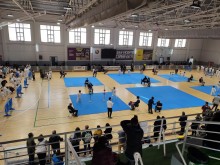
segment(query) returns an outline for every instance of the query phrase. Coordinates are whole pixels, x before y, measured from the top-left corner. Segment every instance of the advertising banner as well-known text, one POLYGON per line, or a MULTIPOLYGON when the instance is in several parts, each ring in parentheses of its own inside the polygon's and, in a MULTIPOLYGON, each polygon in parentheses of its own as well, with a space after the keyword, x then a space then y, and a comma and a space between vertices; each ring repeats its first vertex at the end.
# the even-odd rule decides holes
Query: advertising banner
POLYGON ((143 49, 136 49, 136 61, 140 61, 143 60, 143 49))
POLYGON ((134 54, 134 50, 117 50, 116 53, 116 60, 133 60, 134 54))
POLYGON ((90 60, 90 48, 67 48, 67 52, 68 60, 90 60))
POLYGON ((93 60, 101 60, 101 48, 92 48, 93 58, 93 60))
POLYGON ((152 60, 153 56, 153 50, 143 50, 143 60, 152 60))

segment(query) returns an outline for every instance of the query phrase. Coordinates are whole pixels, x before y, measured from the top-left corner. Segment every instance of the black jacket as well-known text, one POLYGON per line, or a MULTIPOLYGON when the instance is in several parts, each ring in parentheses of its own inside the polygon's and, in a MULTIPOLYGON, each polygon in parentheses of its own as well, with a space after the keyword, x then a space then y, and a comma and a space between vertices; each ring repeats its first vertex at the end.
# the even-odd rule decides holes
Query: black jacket
POLYGON ((184 115, 179 118, 180 124, 182 126, 186 126, 186 122, 185 121, 187 120, 187 116, 184 115))
POLYGON ((26 143, 27 147, 27 150, 28 154, 33 154, 35 152, 35 148, 36 144, 34 140, 34 138, 28 138, 26 143))
POLYGON ((63 137, 62 139, 59 135, 53 134, 49 139, 49 143, 51 143, 52 149, 60 149, 60 141, 63 141, 63 137))
POLYGON ((131 121, 129 120, 123 120, 125 121, 121 121, 121 125, 123 129, 126 134, 126 149, 125 154, 128 158, 134 160, 133 155, 135 152, 139 152, 142 156, 142 142, 143 134, 144 134, 142 129, 139 124, 136 126, 131 125, 131 121))

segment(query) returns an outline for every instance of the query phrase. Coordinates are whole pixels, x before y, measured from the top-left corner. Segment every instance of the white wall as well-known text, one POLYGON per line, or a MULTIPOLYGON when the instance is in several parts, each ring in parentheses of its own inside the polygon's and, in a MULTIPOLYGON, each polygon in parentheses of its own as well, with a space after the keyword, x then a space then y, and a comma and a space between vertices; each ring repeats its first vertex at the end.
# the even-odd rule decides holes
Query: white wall
MULTIPOLYGON (((2 45, 0 41, 0 55, 2 50, 4 50, 3 52, 5 61, 39 61, 39 55, 43 55, 43 61, 49 61, 50 56, 57 56, 59 61, 67 61, 67 47, 85 47, 91 48, 89 47, 104 48, 110 48, 130 50, 134 50, 135 48, 146 49, 154 49, 154 55, 153 60, 158 60, 159 57, 155 56, 155 51, 162 48, 157 48, 157 32, 153 32, 153 45, 150 47, 139 47, 139 36, 140 30, 134 30, 134 37, 133 46, 118 46, 118 34, 120 29, 116 28, 110 28, 111 32, 111 41, 112 45, 102 46, 104 45, 94 45, 94 28, 88 27, 87 30, 87 44, 83 45, 79 44, 69 44, 69 35, 67 30, 66 30, 64 25, 61 25, 61 44, 47 43, 42 43, 40 36, 40 25, 46 23, 34 22, 36 23, 30 22, 31 26, 32 40, 31 42, 15 42, 9 41, 8 30, 8 26, 4 27, 1 31, 2 35, 2 39, 0 39, 2 41, 2 45), (36 45, 40 46, 39 47, 39 52, 36 52, 36 45)), ((191 39, 187 40, 186 47, 184 48, 174 48, 174 44, 175 40, 171 38, 169 48, 173 50, 173 54, 171 57, 171 61, 185 61, 188 56, 194 56, 194 59, 199 59, 201 51, 203 40, 198 40, 191 39)), ((47 23, 50 25, 57 25, 53 24, 47 23)))
POLYGON ((210 39, 205 39, 202 48, 202 53, 200 57, 200 60, 204 62, 214 62, 216 64, 220 64, 220 40, 210 39))

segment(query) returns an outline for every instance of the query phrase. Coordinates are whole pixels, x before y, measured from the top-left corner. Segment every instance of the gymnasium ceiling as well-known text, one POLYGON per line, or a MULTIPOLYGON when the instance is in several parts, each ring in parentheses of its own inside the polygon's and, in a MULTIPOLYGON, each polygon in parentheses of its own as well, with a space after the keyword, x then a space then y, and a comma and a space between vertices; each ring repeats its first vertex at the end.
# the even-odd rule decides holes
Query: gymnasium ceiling
POLYGON ((139 29, 160 31, 165 30, 174 30, 207 29, 215 29, 220 27, 220 0, 146 0, 0 0, 0 27, 6 26, 8 23, 28 21, 47 22, 55 23, 59 22, 65 25, 66 29, 92 25, 102 27, 114 27, 134 29, 139 28, 139 29))

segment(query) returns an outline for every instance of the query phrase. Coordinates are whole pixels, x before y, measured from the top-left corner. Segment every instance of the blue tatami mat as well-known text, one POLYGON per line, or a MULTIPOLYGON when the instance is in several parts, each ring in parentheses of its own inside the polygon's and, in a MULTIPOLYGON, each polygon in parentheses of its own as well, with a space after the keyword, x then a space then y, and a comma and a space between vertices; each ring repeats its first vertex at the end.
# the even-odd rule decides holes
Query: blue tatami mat
POLYGON ((84 86, 84 85, 86 78, 88 78, 89 81, 95 86, 99 86, 103 85, 97 78, 93 77, 67 77, 68 78, 64 78, 65 86, 68 87, 79 87, 84 86))
MULTIPOLYGON (((199 91, 210 95, 211 92, 212 85, 211 86, 193 86, 193 87, 190 87, 194 89, 199 91)), ((217 94, 220 94, 220 91, 218 91, 216 92, 216 96, 217 94)), ((216 90, 217 90, 217 89, 216 90)))
MULTIPOLYGON (((81 102, 76 103, 77 97, 77 95, 70 95, 70 98, 74 106, 78 111, 79 109, 79 115, 97 114, 100 113, 106 113, 106 117, 107 115, 107 103, 108 98, 112 96, 112 94, 111 92, 107 92, 105 96, 105 101, 103 93, 95 93, 91 95, 91 103, 90 100, 90 95, 88 94, 82 94, 81 97, 81 102)), ((124 103, 121 99, 117 97, 112 99, 113 105, 113 118, 114 116, 114 111, 130 110, 128 109, 130 109, 128 105, 124 103)))
POLYGON ((188 78, 189 77, 185 77, 177 74, 169 75, 171 74, 160 74, 157 76, 159 76, 168 80, 175 82, 187 82, 188 78))
MULTIPOLYGON (((140 84, 141 83, 141 79, 143 79, 146 75, 138 73, 133 73, 127 74, 127 73, 125 74, 106 74, 109 76, 113 79, 120 84, 138 84, 136 83, 140 84)), ((158 83, 159 81, 150 77, 151 81, 151 83, 158 83)), ((147 77, 149 77, 148 75, 147 77)))
MULTIPOLYGON (((138 88, 127 88, 130 92, 137 96, 140 96, 140 98, 143 102, 148 103, 148 101, 153 95, 155 103, 159 100, 162 102, 163 106, 162 110, 167 110, 183 108, 187 108, 201 106, 203 105, 205 101, 195 97, 191 95, 172 87, 168 86, 157 86, 159 87, 155 87, 145 88, 144 87, 138 88)), ((136 101, 134 100, 133 100, 131 101, 136 101)))

